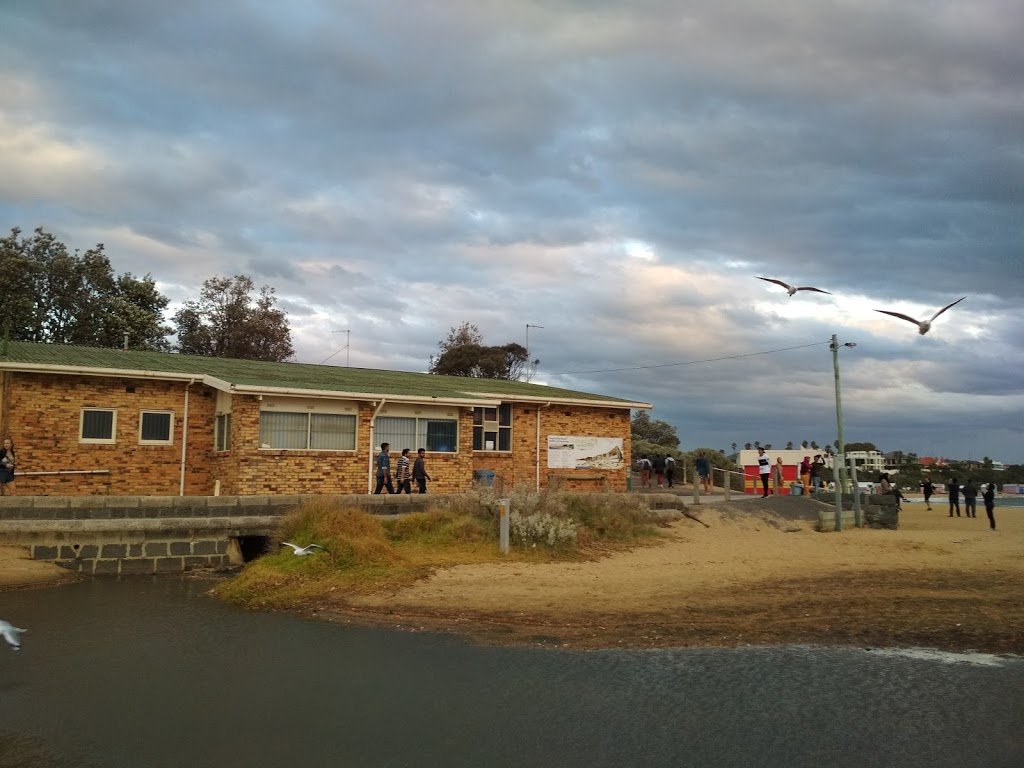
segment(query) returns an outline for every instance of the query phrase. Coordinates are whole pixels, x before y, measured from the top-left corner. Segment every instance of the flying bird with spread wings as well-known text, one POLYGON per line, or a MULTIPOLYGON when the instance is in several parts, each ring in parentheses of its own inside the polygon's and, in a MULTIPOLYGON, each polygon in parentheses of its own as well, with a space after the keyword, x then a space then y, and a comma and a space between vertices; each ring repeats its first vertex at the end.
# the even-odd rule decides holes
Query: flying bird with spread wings
POLYGON ((877 312, 890 315, 910 322, 918 326, 918 331, 920 335, 925 335, 930 329, 932 324, 940 315, 966 298, 966 296, 951 303, 940 309, 927 321, 921 321, 904 314, 892 311, 882 310, 874 310, 877 312))
POLYGON ((20 640, 20 635, 27 630, 16 627, 4 620, 0 620, 0 634, 15 651, 19 651, 21 647, 20 640))
POLYGON ((326 551, 324 547, 316 544, 310 544, 304 547, 299 547, 298 545, 288 542, 281 542, 283 546, 287 546, 293 549, 296 556, 302 557, 311 555, 317 549, 326 551))
POLYGON ((811 286, 792 286, 780 280, 767 278, 758 276, 757 279, 758 279, 778 285, 786 289, 789 296, 792 297, 797 291, 809 291, 832 295, 830 292, 811 286))

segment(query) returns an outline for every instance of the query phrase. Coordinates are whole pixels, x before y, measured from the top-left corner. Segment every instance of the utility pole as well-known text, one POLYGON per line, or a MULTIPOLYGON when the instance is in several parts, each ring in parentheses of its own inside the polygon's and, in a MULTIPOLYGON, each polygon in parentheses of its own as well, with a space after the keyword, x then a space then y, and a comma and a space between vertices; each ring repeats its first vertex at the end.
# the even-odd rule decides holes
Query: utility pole
MULTIPOLYGON (((837 477, 838 485, 836 490, 837 494, 841 494, 845 485, 846 472, 845 461, 845 444, 843 432, 843 424, 838 350, 839 346, 837 335, 833 334, 831 342, 831 347, 833 355, 837 427, 837 446, 838 454, 836 458, 839 473, 837 477)), ((842 345, 851 348, 857 345, 854 343, 846 343, 842 345)))

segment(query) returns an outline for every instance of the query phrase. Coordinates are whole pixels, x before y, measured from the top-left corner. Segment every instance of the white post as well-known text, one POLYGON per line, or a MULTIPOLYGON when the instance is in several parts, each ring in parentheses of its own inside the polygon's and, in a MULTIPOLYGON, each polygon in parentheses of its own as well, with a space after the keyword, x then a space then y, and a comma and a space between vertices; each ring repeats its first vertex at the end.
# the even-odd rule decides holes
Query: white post
POLYGON ((730 472, 726 470, 722 470, 723 476, 723 493, 725 501, 729 501, 731 497, 731 479, 730 472))
POLYGON ((699 477, 695 470, 694 474, 693 491, 693 502, 696 506, 700 504, 700 486, 699 477))
POLYGON ((852 489, 854 496, 855 525, 859 528, 863 527, 864 521, 861 503, 861 490, 859 486, 856 465, 856 460, 851 458, 849 467, 852 484, 852 489))
POLYGON ((507 555, 509 551, 510 525, 510 499, 506 498, 499 499, 500 514, 499 539, 499 546, 501 554, 507 555))

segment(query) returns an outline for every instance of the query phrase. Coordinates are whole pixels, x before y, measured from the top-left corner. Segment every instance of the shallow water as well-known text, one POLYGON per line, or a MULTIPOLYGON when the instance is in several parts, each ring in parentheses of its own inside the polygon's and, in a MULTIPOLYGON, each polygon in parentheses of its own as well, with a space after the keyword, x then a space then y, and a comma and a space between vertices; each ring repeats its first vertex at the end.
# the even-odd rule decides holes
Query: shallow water
POLYGON ((21 653, 0 648, 0 768, 277 766, 301 761, 314 766, 785 766, 944 766, 997 768, 1024 765, 1024 660, 992 656, 806 647, 589 652, 471 646, 453 637, 374 630, 237 610, 206 597, 207 583, 170 579, 95 580, 55 589, 0 594, 0 616, 29 629, 21 653))

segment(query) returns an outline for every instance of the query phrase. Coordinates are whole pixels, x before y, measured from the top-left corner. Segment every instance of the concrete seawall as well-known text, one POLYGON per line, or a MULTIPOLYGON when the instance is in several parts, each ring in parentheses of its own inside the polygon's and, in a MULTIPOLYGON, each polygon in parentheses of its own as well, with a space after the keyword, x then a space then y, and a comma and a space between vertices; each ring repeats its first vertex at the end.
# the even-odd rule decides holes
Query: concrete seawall
POLYGON ((282 516, 306 502, 328 498, 342 506, 354 506, 375 514, 394 514, 419 510, 438 499, 428 496, 289 496, 137 497, 58 497, 48 496, 0 497, 0 545, 23 547, 31 560, 49 561, 71 570, 88 574, 143 574, 176 572, 240 563, 253 556, 277 532, 282 516))

